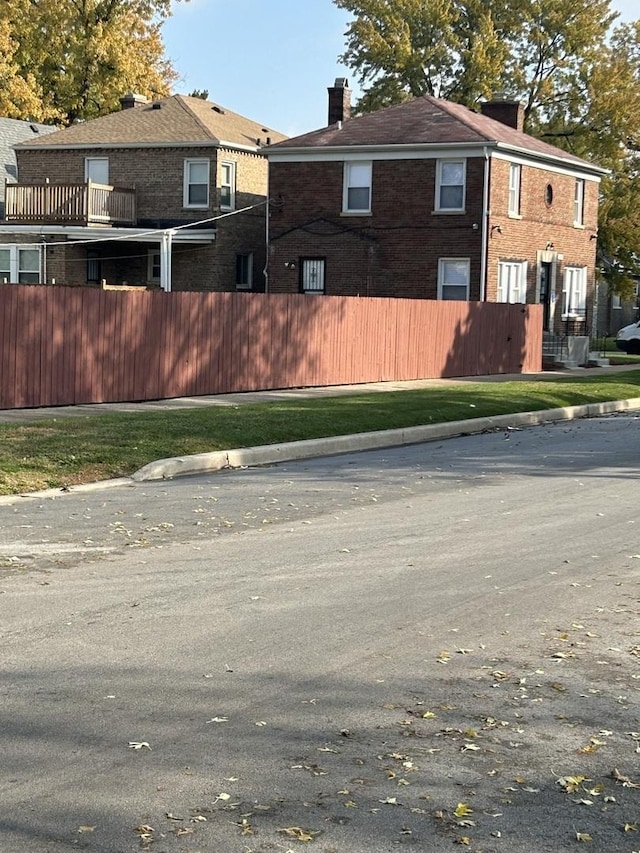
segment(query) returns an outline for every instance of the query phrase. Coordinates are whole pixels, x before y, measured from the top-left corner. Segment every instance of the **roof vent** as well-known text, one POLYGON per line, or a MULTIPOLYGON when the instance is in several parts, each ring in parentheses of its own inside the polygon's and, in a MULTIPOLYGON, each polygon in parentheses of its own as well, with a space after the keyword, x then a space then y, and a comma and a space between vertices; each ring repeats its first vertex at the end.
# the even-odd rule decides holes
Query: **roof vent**
POLYGON ((212 110, 220 114, 225 114, 225 110, 215 104, 212 108, 212 110))
POLYGON ((158 101, 152 103, 152 109, 155 110, 160 110, 162 107, 162 102, 158 101))
POLYGON ((35 134, 39 134, 40 131, 38 127, 34 124, 30 124, 30 128, 33 133, 35 134))

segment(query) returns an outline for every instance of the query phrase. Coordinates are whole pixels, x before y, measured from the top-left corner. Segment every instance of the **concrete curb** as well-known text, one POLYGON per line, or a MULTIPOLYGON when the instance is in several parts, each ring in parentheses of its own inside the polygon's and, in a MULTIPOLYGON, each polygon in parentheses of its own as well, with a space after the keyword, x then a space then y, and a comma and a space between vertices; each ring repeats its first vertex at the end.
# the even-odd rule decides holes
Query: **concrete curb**
POLYGON ((578 419, 640 408, 640 397, 631 399, 538 411, 510 414, 399 429, 387 430, 222 451, 157 460, 144 466, 132 475, 133 481, 142 482, 237 468, 267 465, 296 460, 413 444, 513 427, 533 426, 543 423, 578 419))

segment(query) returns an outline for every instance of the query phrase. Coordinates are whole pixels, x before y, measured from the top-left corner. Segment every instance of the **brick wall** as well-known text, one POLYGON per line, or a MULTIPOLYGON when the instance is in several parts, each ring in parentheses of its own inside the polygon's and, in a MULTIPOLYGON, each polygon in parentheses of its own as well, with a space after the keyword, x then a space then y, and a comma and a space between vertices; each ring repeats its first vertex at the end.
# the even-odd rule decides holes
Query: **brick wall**
MULTIPOLYGON (((136 187, 137 218, 140 224, 193 222, 219 216, 220 210, 219 186, 222 160, 236 163, 236 210, 266 201, 267 187, 267 161, 261 154, 202 146, 177 148, 95 149, 48 151, 36 149, 18 151, 19 181, 26 183, 42 183, 48 178, 51 183, 80 183, 84 181, 85 157, 109 157, 109 181, 115 186, 136 187), (184 160, 206 158, 210 160, 210 202, 207 208, 184 208, 183 202, 184 160)), ((265 206, 247 212, 225 217, 209 227, 216 227, 217 235, 215 243, 209 246, 174 244, 173 267, 173 287, 177 290, 234 290, 236 285, 236 254, 253 254, 253 289, 263 289, 263 270, 265 262, 265 206)), ((153 244, 104 243, 92 247, 100 251, 103 277, 110 283, 147 283, 147 251, 153 244)), ((86 262, 78 263, 76 250, 70 249, 57 251, 59 259, 56 280, 69 284, 86 284, 86 262)))
POLYGON ((326 293, 331 294, 436 298, 438 258, 471 258, 471 299, 479 299, 480 249, 483 159, 469 159, 467 163, 466 213, 460 214, 434 214, 436 160, 410 160, 374 161, 372 176, 372 216, 342 215, 343 165, 339 162, 297 163, 270 163, 270 246, 269 287, 272 292, 293 292, 299 289, 299 271, 285 267, 287 261, 305 256, 326 258, 326 293))
MULTIPOLYGON (((271 292, 296 292, 300 287, 300 258, 311 257, 326 258, 326 293, 331 294, 437 298, 438 258, 471 258, 471 300, 481 299, 481 274, 484 158, 467 159, 466 210, 463 214, 434 214, 436 163, 435 159, 374 161, 372 176, 372 212, 370 216, 342 215, 343 162, 270 162, 270 223, 269 288, 271 292)), ((522 165, 521 216, 515 219, 508 216, 509 190, 509 162, 495 159, 491 161, 487 260, 486 299, 497 300, 498 266, 500 260, 528 261, 528 302, 539 298, 539 264, 542 259, 553 264, 558 303, 562 289, 562 277, 565 265, 587 266, 590 314, 596 246, 598 183, 585 181, 584 227, 573 226, 575 177, 526 165, 522 165), (548 184, 553 188, 553 202, 547 205, 545 197, 548 184)))

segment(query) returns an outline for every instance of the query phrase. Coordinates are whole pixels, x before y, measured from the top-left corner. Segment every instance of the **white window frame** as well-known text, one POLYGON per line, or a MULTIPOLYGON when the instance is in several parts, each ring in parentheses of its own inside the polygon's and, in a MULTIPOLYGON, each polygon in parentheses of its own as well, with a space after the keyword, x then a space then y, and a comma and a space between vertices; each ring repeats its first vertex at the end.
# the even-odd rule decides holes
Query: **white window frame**
POLYGON ((584 213, 585 191, 585 179, 578 178, 575 182, 574 194, 573 213, 574 222, 573 223, 575 227, 584 227, 584 213))
POLYGON ((234 210, 236 202, 236 163, 233 161, 223 160, 220 165, 220 191, 221 195, 220 210, 234 210), (228 203, 222 201, 222 190, 228 191, 228 203))
POLYGON ((440 300, 455 301, 469 301, 470 281, 470 258, 439 258, 438 264, 437 298, 440 300), (447 269, 449 264, 463 264, 466 270, 466 283, 464 284, 454 281, 447 281, 447 269), (452 300, 448 297, 444 295, 447 288, 453 287, 460 288, 465 286, 465 295, 463 299, 456 297, 452 300))
MULTIPOLYGON (((347 161, 344 163, 343 176, 343 205, 342 212, 348 214, 371 214, 372 186, 372 161, 347 161), (350 190, 364 190, 368 190, 368 197, 366 206, 351 206, 350 201, 350 190), (355 183, 356 178, 354 176, 357 169, 361 172, 365 172, 366 183, 355 183)), ((362 177, 356 180, 362 180, 362 177)))
POLYGON ((236 290, 248 290, 252 289, 253 281, 253 253, 238 253, 236 256, 236 290), (240 274, 240 265, 245 266, 246 262, 246 275, 242 276, 240 274))
POLYGON ((442 212, 461 213, 465 211, 466 195, 466 158, 448 158, 437 160, 436 166, 435 208, 435 212, 442 212), (446 187, 461 187, 461 206, 450 207, 442 205, 442 190, 446 187), (443 172, 446 166, 455 164, 462 166, 462 184, 445 183, 443 179, 443 172))
POLYGON ((183 197, 183 207, 193 209, 209 209, 210 185, 210 161, 206 158, 189 158, 184 160, 183 197), (190 186, 206 186, 206 201, 200 202, 190 202, 190 186), (191 167, 197 165, 206 167, 206 184, 201 181, 198 182, 191 180, 191 167))
POLYGON ((102 185, 109 186, 109 159, 105 157, 86 157, 84 161, 84 173, 85 181, 91 180, 94 183, 102 185), (98 175, 99 180, 94 177, 96 169, 103 172, 102 176, 98 175))
POLYGON ((0 270, 0 284, 5 283, 13 284, 17 283, 30 284, 38 284, 42 283, 42 250, 41 245, 35 244, 0 244, 0 250, 9 250, 9 270, 0 270), (38 269, 27 269, 21 266, 21 253, 28 251, 36 251, 38 254, 38 269), (24 281, 23 275, 32 276, 37 274, 38 282, 24 281))
POLYGON ((497 302, 515 304, 524 304, 527 300, 527 261, 499 261, 498 268, 498 277, 497 302))
POLYGON ((520 217, 521 213, 521 188, 522 166, 516 163, 511 163, 509 174, 509 190, 508 215, 512 217, 520 217))
POLYGON ((161 279, 161 253, 160 248, 152 248, 147 250, 147 281, 153 283, 159 283, 161 279), (157 270, 157 275, 154 275, 154 270, 157 270))
POLYGON ((586 314, 587 268, 576 266, 565 266, 563 273, 562 308, 562 319, 584 319, 586 314))
POLYGON ((302 258, 301 260, 300 287, 302 292, 309 295, 323 295, 326 291, 326 260, 324 257, 302 258), (312 287, 307 284, 314 276, 314 271, 317 276, 316 284, 312 287))

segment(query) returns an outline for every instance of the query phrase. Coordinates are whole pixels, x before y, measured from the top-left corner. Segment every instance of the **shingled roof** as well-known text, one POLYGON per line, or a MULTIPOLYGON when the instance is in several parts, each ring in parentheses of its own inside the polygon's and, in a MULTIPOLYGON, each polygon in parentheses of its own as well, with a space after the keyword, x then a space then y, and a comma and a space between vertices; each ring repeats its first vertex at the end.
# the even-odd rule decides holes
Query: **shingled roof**
POLYGON ((13 146, 27 139, 35 139, 53 132, 57 129, 51 126, 20 120, 5 118, 0 118, 0 217, 4 216, 4 193, 5 181, 17 182, 17 167, 13 146))
POLYGON ((387 108, 304 134, 270 146, 270 152, 335 148, 340 149, 370 147, 383 148, 396 146, 433 146, 478 145, 512 149, 538 157, 565 161, 568 166, 580 166, 589 171, 604 174, 604 170, 584 160, 489 117, 476 113, 462 105, 426 95, 387 108))
POLYGON ((45 139, 32 139, 20 146, 24 149, 38 146, 49 148, 102 147, 198 144, 219 146, 225 143, 244 147, 257 148, 267 143, 267 137, 272 143, 284 140, 286 136, 259 123, 251 120, 218 105, 195 97, 175 95, 152 103, 142 104, 60 130, 52 137, 45 139))

